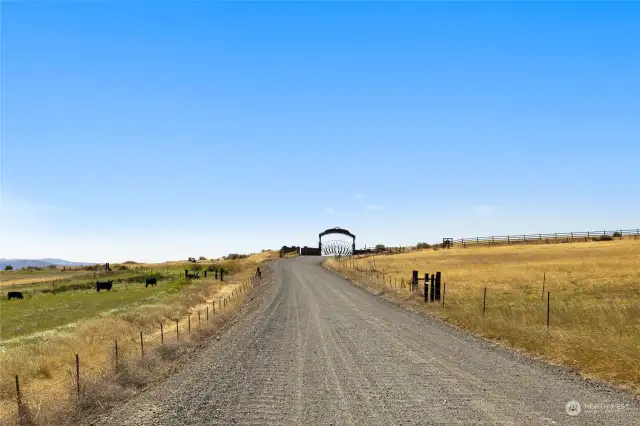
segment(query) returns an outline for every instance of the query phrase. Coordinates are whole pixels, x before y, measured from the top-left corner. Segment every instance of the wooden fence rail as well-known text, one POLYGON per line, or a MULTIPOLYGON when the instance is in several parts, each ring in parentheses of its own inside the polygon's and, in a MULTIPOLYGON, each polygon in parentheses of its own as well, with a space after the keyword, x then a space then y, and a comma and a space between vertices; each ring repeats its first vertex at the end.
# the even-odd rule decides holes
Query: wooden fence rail
POLYGON ((514 244, 541 243, 539 242, 550 243, 566 242, 583 240, 588 241, 592 239, 600 239, 609 237, 613 238, 636 237, 640 237, 640 228, 636 229, 618 230, 554 233, 542 234, 526 234, 498 236, 463 238, 451 240, 451 246, 461 246, 465 247, 472 245, 514 244))

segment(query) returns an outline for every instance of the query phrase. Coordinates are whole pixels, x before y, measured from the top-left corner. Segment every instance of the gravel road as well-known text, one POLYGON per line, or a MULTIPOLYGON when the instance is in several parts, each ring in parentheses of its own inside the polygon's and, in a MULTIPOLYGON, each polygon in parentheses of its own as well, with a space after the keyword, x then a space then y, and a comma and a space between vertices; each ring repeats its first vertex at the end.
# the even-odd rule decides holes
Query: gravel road
POLYGON ((383 425, 406 424, 569 424, 640 425, 640 404, 630 395, 582 380, 572 373, 529 359, 398 307, 349 283, 321 266, 319 258, 296 258, 274 262, 271 282, 257 289, 244 315, 174 375, 108 414, 98 424, 112 426, 139 425, 284 424, 362 424, 383 425), (566 405, 571 399, 581 403, 581 412, 575 416, 567 415, 566 405))

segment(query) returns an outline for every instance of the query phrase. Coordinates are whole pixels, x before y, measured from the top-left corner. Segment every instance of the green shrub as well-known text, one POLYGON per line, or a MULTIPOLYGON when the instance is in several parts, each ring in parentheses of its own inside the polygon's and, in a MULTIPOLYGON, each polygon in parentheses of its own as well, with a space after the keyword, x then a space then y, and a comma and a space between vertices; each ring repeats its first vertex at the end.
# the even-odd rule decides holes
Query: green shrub
POLYGON ((248 257, 248 255, 242 254, 232 253, 228 255, 227 255, 226 259, 231 260, 233 260, 244 259, 248 257))
POLYGON ((4 269, 5 271, 9 271, 13 270, 13 267, 10 265, 6 265, 4 269))

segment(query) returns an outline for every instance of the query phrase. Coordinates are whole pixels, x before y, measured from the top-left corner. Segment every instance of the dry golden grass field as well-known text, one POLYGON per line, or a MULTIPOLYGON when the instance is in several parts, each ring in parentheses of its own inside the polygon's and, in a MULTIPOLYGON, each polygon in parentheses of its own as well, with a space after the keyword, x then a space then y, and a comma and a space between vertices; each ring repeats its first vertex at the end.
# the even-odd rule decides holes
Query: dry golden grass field
POLYGON ((38 271, 34 272, 24 271, 0 271, 0 287, 9 287, 20 286, 39 283, 52 282, 88 275, 86 271, 79 270, 62 272, 62 270, 58 269, 56 270, 38 271))
POLYGON ((601 379, 640 394, 640 240, 620 240, 547 245, 528 245, 428 250, 399 254, 350 259, 340 262, 333 259, 328 262, 329 267, 371 290, 413 309, 426 311, 474 333, 502 343, 540 358, 578 370, 585 377, 601 379), (418 270, 421 278, 427 272, 441 271, 446 288, 444 303, 425 303, 421 294, 411 294, 407 283, 413 270, 418 270), (550 295, 550 334, 546 328, 547 290, 550 295), (486 312, 483 317, 483 295, 485 286, 487 290, 486 312), (371 270, 381 273, 379 280, 371 270))
MULTIPOLYGON (((189 281, 182 279, 159 283, 155 288, 145 288, 143 284, 115 287, 113 291, 97 293, 93 290, 74 291, 57 294, 36 294, 23 300, 3 301, 0 323, 11 329, 12 317, 19 317, 22 322, 37 321, 41 323, 49 316, 51 326, 30 334, 3 335, 0 344, 0 424, 16 424, 18 420, 15 383, 15 376, 19 375, 24 408, 24 422, 36 424, 63 424, 79 410, 101 409, 130 395, 171 368, 174 360, 192 346, 196 339, 215 330, 249 290, 247 281, 264 261, 277 257, 277 253, 265 252, 240 260, 216 262, 234 273, 223 282, 211 278, 189 281), (75 390, 75 354, 79 355, 81 367, 81 392, 79 402, 75 390), (80 316, 68 316, 67 311, 73 308, 85 313, 80 316), (115 343, 117 339, 118 345, 118 372, 115 363, 115 343), (144 343, 144 359, 140 342, 140 332, 144 343), (48 310, 50 304, 56 304, 54 311, 48 310), (176 319, 180 330, 176 334, 176 319), (160 324, 164 333, 160 336, 160 324)), ((143 265, 150 268, 184 268, 185 261, 173 264, 143 265)))

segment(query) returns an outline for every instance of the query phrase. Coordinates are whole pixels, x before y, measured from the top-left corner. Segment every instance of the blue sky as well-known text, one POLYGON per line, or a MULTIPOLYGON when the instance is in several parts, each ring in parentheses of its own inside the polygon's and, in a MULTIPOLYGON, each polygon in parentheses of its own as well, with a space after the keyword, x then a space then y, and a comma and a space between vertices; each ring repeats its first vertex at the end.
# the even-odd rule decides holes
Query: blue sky
POLYGON ((640 3, 278 3, 152 2, 9 2, 1 5, 1 170, 0 257, 56 257, 89 261, 157 261, 277 248, 285 244, 316 245, 318 232, 334 225, 349 228, 358 236, 358 244, 411 244, 448 237, 640 227, 640 171, 640 3))

